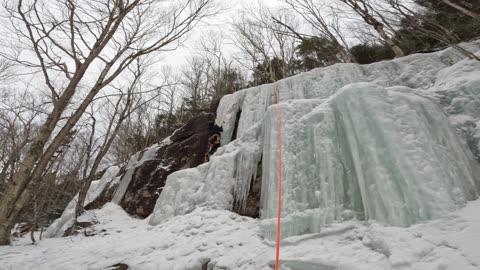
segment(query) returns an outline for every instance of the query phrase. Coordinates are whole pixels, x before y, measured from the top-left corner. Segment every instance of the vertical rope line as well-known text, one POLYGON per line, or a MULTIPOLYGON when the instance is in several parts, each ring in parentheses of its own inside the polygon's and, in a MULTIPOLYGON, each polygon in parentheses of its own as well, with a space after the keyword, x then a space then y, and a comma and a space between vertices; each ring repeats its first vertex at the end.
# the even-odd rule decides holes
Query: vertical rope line
POLYGON ((276 253, 275 266, 275 270, 279 269, 280 246, 281 226, 281 211, 282 179, 282 136, 281 119, 279 99, 278 87, 277 83, 274 83, 274 89, 276 101, 277 115, 278 137, 278 195, 277 204, 278 202, 277 211, 277 222, 276 245, 276 253))

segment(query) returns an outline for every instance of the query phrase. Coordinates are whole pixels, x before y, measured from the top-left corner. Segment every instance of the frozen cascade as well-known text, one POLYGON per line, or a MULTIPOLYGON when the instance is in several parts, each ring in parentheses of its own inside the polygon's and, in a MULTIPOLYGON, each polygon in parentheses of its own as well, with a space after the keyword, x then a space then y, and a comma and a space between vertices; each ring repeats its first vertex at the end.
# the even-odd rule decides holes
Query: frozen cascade
POLYGON ((456 65, 444 69, 438 72, 434 87, 431 88, 431 94, 435 96, 445 108, 449 116, 450 120, 465 139, 479 162, 480 160, 480 76, 477 74, 480 69, 480 62, 476 61, 464 61, 456 65))
MULTIPOLYGON (((319 104, 310 100, 282 104, 283 148, 283 154, 282 233, 284 237, 305 233, 317 233, 326 224, 351 218, 370 219, 393 225, 405 226, 435 218, 464 205, 466 201, 477 198, 480 184, 475 177, 480 171, 450 125, 446 116, 436 104, 413 93, 406 86, 387 89, 371 83, 360 83, 347 85, 329 100, 319 104)), ((264 163, 261 212, 263 232, 267 238, 274 239, 276 228, 277 198, 277 176, 278 148, 276 118, 276 111, 272 107, 266 114, 264 138, 264 163)))
MULTIPOLYGON (((435 89, 435 82, 443 78, 437 76, 442 72, 443 77, 450 72, 449 68, 465 58, 455 50, 448 49, 440 52, 427 54, 416 54, 394 60, 375 63, 368 65, 346 64, 337 64, 323 68, 316 69, 281 80, 277 82, 281 101, 304 99, 324 99, 330 97, 343 87, 351 83, 364 82, 373 82, 384 87, 395 86, 406 86, 418 90, 424 90, 435 89)), ((217 121, 220 125, 223 121, 224 131, 222 135, 222 145, 226 145, 231 140, 237 111, 241 108, 242 112, 239 124, 237 138, 241 138, 251 126, 262 121, 267 110, 275 101, 272 83, 242 90, 222 98, 217 111, 217 121)), ((471 51, 480 51, 480 41, 463 45, 471 51)), ((455 90, 455 87, 450 87, 450 90, 455 90)), ((475 63, 469 65, 476 65, 475 61, 469 61, 475 63)), ((480 99, 480 92, 476 98, 480 99)), ((455 79, 450 75, 449 78, 455 79)))
MULTIPOLYGON (((289 139, 284 139, 284 179, 283 222, 284 236, 317 231, 326 224, 351 218, 374 219, 391 224, 404 226, 432 218, 462 205, 465 201, 476 197, 478 188, 472 173, 477 170, 471 156, 450 126, 446 117, 436 103, 417 94, 433 92, 444 85, 437 85, 441 72, 450 73, 464 65, 474 65, 453 49, 449 49, 436 53, 411 55, 403 58, 366 65, 338 64, 304 73, 277 82, 282 106, 283 129, 289 139)), ((263 231, 268 238, 275 228, 272 218, 276 210, 276 176, 277 160, 275 99, 272 84, 242 90, 222 98, 217 113, 217 123, 223 124, 222 146, 208 163, 195 168, 177 172, 169 176, 164 189, 157 202, 150 224, 158 224, 174 216, 188 213, 197 207, 232 209, 234 201, 241 203, 247 195, 251 177, 255 175, 258 161, 263 157, 261 218, 263 231), (237 113, 241 110, 235 141, 231 142, 237 113)), ((472 51, 480 51, 480 41, 463 45, 472 51)), ((449 86, 449 91, 457 91, 458 84, 449 86)), ((480 71, 474 71, 476 77, 480 71)))

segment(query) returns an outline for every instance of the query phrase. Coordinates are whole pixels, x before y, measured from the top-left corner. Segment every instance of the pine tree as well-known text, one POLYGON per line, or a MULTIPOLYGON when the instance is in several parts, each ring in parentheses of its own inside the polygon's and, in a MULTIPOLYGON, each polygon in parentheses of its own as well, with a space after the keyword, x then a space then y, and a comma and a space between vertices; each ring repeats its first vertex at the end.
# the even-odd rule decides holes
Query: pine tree
MULTIPOLYGON (((415 0, 415 2, 426 10, 424 15, 425 17, 437 22, 451 31, 459 38, 459 41, 468 41, 480 37, 480 20, 470 17, 467 15, 440 0, 415 0)), ((452 0, 450 1, 467 8, 469 10, 475 13, 480 13, 480 0, 468 0, 470 1, 458 0, 456 1, 452 0)))
POLYGON ((307 71, 318 67, 322 67, 330 65, 338 62, 338 57, 341 52, 339 47, 331 43, 328 39, 319 37, 312 37, 308 38, 304 38, 301 43, 297 47, 297 56, 301 59, 301 63, 300 63, 302 71, 307 71))

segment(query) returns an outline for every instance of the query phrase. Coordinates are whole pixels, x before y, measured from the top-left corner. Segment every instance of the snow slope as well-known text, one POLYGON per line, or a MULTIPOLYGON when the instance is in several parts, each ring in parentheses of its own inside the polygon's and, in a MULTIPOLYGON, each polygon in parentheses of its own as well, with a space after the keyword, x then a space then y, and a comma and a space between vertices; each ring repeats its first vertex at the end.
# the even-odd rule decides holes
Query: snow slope
MULTIPOLYGON (((102 192, 105 188, 114 186, 118 184, 112 199, 113 202, 119 204, 122 200, 126 192, 131 181, 136 168, 146 162, 154 159, 158 150, 161 146, 170 142, 170 138, 168 137, 159 144, 155 144, 145 149, 134 154, 128 161, 124 167, 125 173, 117 176, 121 168, 117 166, 109 167, 100 179, 92 182, 90 189, 87 193, 87 197, 84 205, 87 205, 96 199, 102 192)), ((45 237, 62 237, 67 229, 72 226, 75 212, 76 203, 78 199, 78 193, 64 210, 61 217, 51 224, 45 233, 45 237)))
MULTIPOLYGON (((78 198, 78 193, 67 206, 62 214, 62 216, 56 220, 50 226, 45 233, 45 237, 62 237, 67 229, 73 225, 73 220, 75 216, 75 210, 78 198)), ((86 196, 84 205, 87 205, 98 197, 106 187, 110 183, 115 179, 120 169, 118 166, 112 166, 107 169, 100 179, 92 182, 86 196)))
MULTIPOLYGON (((340 64, 315 70, 277 82, 281 101, 283 141, 283 175, 282 212, 284 237, 319 232, 326 225, 354 218, 372 220, 385 224, 407 226, 442 216, 465 205, 466 201, 476 199, 480 192, 480 172, 478 163, 472 154, 478 153, 480 132, 477 124, 480 120, 480 65, 478 61, 464 59, 454 50, 448 49, 437 53, 412 55, 402 58, 368 65, 340 64)), ((256 176, 258 163, 262 158, 262 203, 261 207, 262 231, 267 238, 272 239, 276 229, 277 196, 278 132, 273 84, 243 90, 223 98, 217 112, 217 122, 224 123, 223 146, 215 155, 210 163, 170 175, 150 220, 151 225, 159 224, 175 216, 189 213, 198 207, 208 207, 214 209, 232 209, 234 203, 244 204, 252 177, 256 176), (233 134, 236 115, 241 110, 237 134, 233 134), (233 136, 239 139, 229 142, 233 136)), ((473 51, 480 51, 480 41, 464 45, 473 51)))
MULTIPOLYGON (((95 219, 100 223, 87 233, 96 235, 88 237, 82 235, 64 238, 52 238, 41 241, 36 245, 31 245, 28 238, 15 241, 12 246, 0 246, 0 268, 6 269, 25 270, 35 269, 42 270, 99 270, 120 263, 128 264, 132 270, 201 270, 202 265, 208 262, 208 269, 263 270, 272 269, 275 254, 274 243, 261 238, 258 220, 240 216, 229 211, 198 208, 186 215, 175 217, 158 226, 149 226, 146 221, 130 218, 117 204, 109 203, 101 209, 88 212, 82 219, 95 219)), ((436 270, 440 269, 463 270, 471 270, 480 269, 480 200, 469 202, 465 208, 437 220, 407 228, 390 227, 372 223, 353 221, 334 225, 320 233, 291 237, 282 241, 281 258, 283 270, 331 270, 436 270)))

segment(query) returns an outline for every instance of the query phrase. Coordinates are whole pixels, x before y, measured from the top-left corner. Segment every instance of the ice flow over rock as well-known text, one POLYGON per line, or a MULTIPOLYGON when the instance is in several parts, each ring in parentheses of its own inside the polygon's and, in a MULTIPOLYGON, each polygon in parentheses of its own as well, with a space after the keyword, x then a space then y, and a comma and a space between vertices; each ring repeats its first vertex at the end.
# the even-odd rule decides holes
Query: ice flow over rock
MULTIPOLYGON (((223 98, 217 112, 217 121, 224 125, 221 149, 212 157, 211 161, 196 168, 177 172, 169 176, 166 185, 157 202, 149 224, 155 225, 177 215, 187 214, 199 206, 230 210, 235 204, 243 205, 253 178, 257 173, 257 164, 262 158, 262 192, 261 207, 262 231, 267 238, 272 239, 276 229, 277 195, 278 145, 282 142, 283 150, 282 237, 319 232, 324 225, 352 218, 374 220, 392 225, 405 226, 435 218, 464 205, 466 201, 477 198, 480 190, 478 165, 472 154, 449 121, 444 111, 431 96, 426 98, 425 93, 435 93, 437 76, 444 69, 460 69, 467 64, 477 66, 476 73, 480 77, 480 65, 464 59, 451 49, 436 53, 410 56, 399 59, 364 66, 353 64, 339 64, 305 73, 278 82, 282 121, 283 141, 278 143, 278 130, 273 85, 264 85, 240 91, 223 98), (238 126, 236 117, 241 110, 238 126)), ((479 45, 472 42, 470 50, 480 51, 479 45)), ((479 100, 480 94, 476 89, 472 98, 479 100)), ((471 114, 472 119, 480 116, 471 114)))
MULTIPOLYGON (((463 205, 466 201, 477 198, 477 181, 473 173, 477 166, 470 160, 464 147, 444 114, 436 104, 405 89, 387 89, 368 83, 346 85, 337 95, 320 105, 296 103, 282 105, 284 122, 283 161, 283 196, 282 212, 284 219, 283 229, 285 235, 319 232, 323 225, 349 218, 370 219, 394 225, 405 226, 438 217, 463 205)), ((262 218, 268 219, 261 224, 268 237, 273 238, 276 228, 275 220, 267 220, 277 216, 277 170, 267 169, 263 173, 264 180, 262 190, 262 218)), ((276 115, 275 110, 268 110, 264 139, 264 166, 275 168, 278 161, 276 115)))

